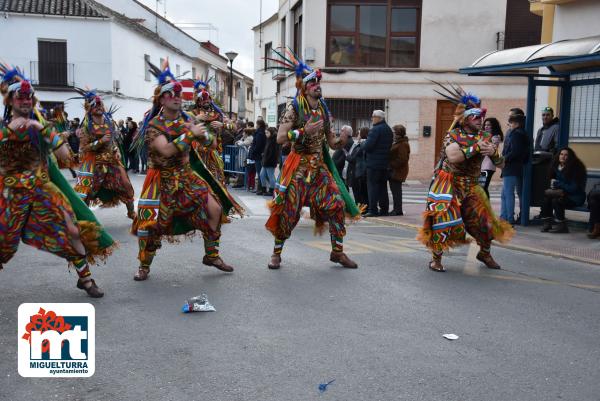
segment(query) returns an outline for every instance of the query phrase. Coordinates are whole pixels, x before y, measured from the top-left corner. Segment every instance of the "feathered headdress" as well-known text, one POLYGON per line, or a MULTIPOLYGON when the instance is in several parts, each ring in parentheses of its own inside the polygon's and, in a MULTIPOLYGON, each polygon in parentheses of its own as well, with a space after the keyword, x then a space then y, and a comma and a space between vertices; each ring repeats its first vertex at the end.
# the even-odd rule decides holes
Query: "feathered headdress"
POLYGON ((112 134, 112 138, 116 138, 120 142, 121 138, 119 138, 119 132, 115 130, 113 119, 113 115, 119 108, 115 105, 113 103, 107 111, 102 98, 96 91, 98 90, 86 88, 84 89, 75 87, 74 90, 82 96, 71 97, 67 100, 78 99, 83 99, 84 101, 85 116, 81 126, 86 126, 88 130, 92 131, 93 120, 90 115, 92 108, 102 104, 104 122, 109 126, 112 134))
MULTIPOLYGON (((150 123, 154 117, 158 115, 161 109, 160 98, 164 93, 170 92, 175 93, 180 92, 184 89, 181 84, 171 72, 169 66, 168 57, 162 64, 160 68, 149 61, 146 61, 149 67, 148 71, 157 79, 158 84, 154 91, 152 108, 146 112, 140 126, 137 134, 132 143, 133 148, 139 155, 143 148, 145 140, 145 135, 150 123)), ((186 113, 182 111, 182 115, 187 121, 190 117, 186 113)))
POLYGON ((212 108, 223 116, 224 114, 220 107, 216 103, 213 98, 210 89, 210 83, 213 77, 207 79, 203 78, 197 78, 194 82, 194 102, 196 103, 198 99, 205 101, 210 100, 212 108))
POLYGON ((456 105, 454 120, 449 130, 453 129, 456 124, 462 122, 467 116, 474 115, 485 117, 486 109, 481 107, 481 99, 475 95, 466 91, 459 85, 448 82, 446 86, 436 81, 431 80, 431 82, 439 86, 443 92, 434 89, 435 92, 456 105))
POLYGON ((296 88, 299 90, 303 90, 307 82, 314 80, 318 82, 321 80, 322 76, 320 69, 314 69, 308 65, 289 48, 285 48, 284 53, 274 49, 271 50, 275 57, 267 57, 264 59, 274 62, 275 64, 267 67, 267 70, 274 69, 276 70, 293 72, 296 77, 296 88))
POLYGON ((11 66, 5 63, 0 63, 0 91, 4 97, 4 103, 5 107, 3 119, 6 121, 10 118, 11 108, 8 104, 8 99, 11 93, 16 92, 30 95, 32 98, 34 95, 34 90, 29 80, 25 76, 22 70, 18 67, 11 66))
POLYGON ((87 113, 94 107, 100 104, 103 105, 103 101, 101 97, 94 88, 92 91, 88 88, 83 89, 75 87, 74 90, 82 96, 78 96, 70 98, 67 100, 78 99, 84 99, 84 107, 87 113))

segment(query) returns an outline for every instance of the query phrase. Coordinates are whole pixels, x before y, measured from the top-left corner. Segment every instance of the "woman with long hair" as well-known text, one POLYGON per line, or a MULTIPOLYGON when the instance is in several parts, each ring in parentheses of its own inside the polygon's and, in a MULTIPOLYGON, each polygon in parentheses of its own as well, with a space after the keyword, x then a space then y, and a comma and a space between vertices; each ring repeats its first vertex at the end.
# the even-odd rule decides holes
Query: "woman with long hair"
POLYGON ((587 171, 585 166, 582 161, 578 158, 572 149, 568 147, 563 147, 554 158, 550 169, 551 187, 545 191, 541 214, 543 221, 543 225, 542 232, 561 233, 568 233, 569 231, 566 223, 565 214, 565 209, 583 205, 585 201, 586 195, 585 191, 587 175, 587 171), (556 218, 557 225, 553 230, 553 213, 556 218))
MULTIPOLYGON (((499 121, 495 118, 492 117, 484 119, 483 130, 492 134, 492 142, 497 148, 502 141, 503 141, 504 137, 499 121)), ((490 158, 491 157, 486 156, 483 161, 481 167, 481 180, 483 184, 483 188, 489 200, 489 193, 488 189, 492 178, 496 170, 496 167, 490 158)))

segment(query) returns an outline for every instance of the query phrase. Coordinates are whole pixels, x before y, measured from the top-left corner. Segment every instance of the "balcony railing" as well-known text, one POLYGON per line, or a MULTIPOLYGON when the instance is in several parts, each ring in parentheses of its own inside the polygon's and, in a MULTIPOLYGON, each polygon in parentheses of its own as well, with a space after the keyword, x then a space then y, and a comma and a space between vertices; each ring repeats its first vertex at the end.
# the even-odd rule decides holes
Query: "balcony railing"
POLYGON ((74 63, 47 62, 31 61, 30 63, 31 79, 33 84, 36 85, 46 87, 74 87, 74 63))

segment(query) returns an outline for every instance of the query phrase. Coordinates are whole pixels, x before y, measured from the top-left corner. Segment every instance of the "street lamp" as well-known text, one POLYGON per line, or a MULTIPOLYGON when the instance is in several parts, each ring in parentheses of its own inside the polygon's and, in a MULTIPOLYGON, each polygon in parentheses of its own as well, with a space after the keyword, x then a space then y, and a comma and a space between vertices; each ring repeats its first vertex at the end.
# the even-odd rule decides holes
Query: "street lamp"
POLYGON ((232 117, 232 110, 233 88, 233 62, 236 57, 239 54, 233 51, 230 51, 225 54, 230 62, 230 69, 229 90, 229 118, 231 121, 232 117))

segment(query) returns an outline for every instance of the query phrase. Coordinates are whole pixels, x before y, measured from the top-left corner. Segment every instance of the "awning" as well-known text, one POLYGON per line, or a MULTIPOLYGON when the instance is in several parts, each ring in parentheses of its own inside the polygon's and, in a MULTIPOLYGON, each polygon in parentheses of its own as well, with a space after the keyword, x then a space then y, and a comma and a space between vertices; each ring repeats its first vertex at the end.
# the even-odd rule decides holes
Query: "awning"
POLYGON ((533 76, 546 75, 539 72, 539 67, 547 67, 551 75, 561 76, 588 70, 600 70, 600 36, 589 37, 569 40, 563 40, 547 44, 543 44, 491 52, 481 57, 470 66, 460 69, 460 73, 471 75, 484 75, 488 74, 499 75, 508 75, 533 76))

